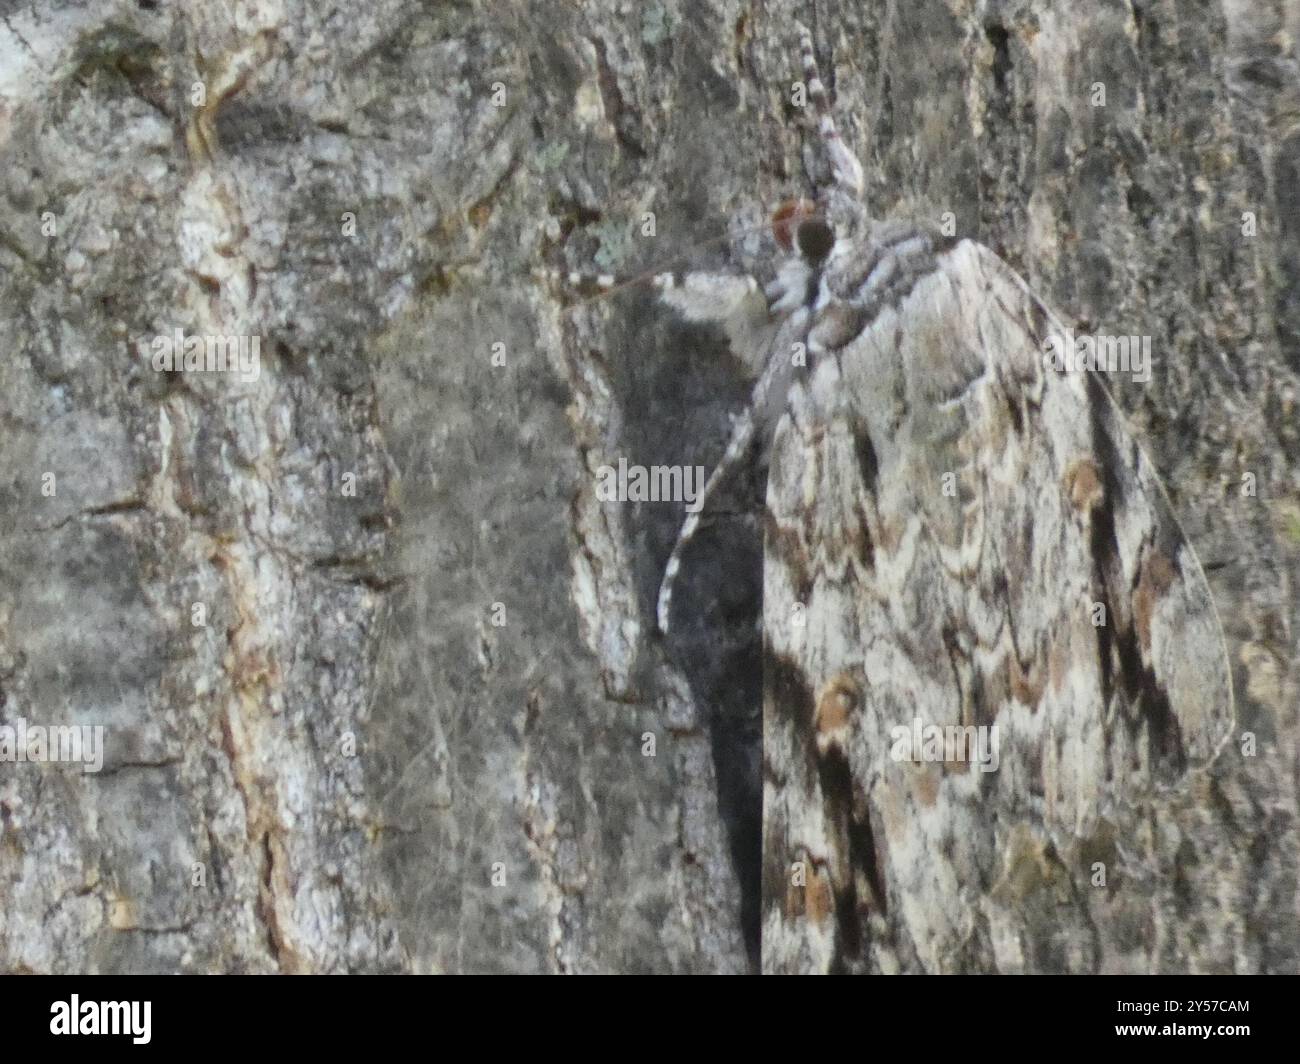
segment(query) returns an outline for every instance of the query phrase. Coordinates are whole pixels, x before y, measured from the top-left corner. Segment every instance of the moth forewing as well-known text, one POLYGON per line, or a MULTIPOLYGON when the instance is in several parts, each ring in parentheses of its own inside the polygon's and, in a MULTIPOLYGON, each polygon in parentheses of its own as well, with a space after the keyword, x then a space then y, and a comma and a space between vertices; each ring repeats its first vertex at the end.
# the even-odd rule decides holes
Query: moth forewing
POLYGON ((987 272, 1018 296, 1027 310, 1026 335, 1037 344, 1038 363, 1045 385, 1044 422, 1060 425, 1060 487, 1074 514, 1086 516, 1095 570, 1104 571, 1111 551, 1122 567, 1122 582, 1114 595, 1125 622, 1114 635, 1119 658, 1120 684, 1130 687, 1129 704, 1140 706, 1150 729, 1158 729, 1167 702, 1171 731, 1157 754, 1164 756, 1171 779, 1219 754, 1236 723, 1231 671, 1220 619, 1201 563, 1182 529, 1165 488, 1148 455, 1130 429, 1100 376, 1057 372, 1046 367, 1042 357, 1048 335, 1062 335, 1063 326, 1014 271, 988 250, 973 244, 987 272), (1066 452, 1065 446, 1083 446, 1083 451, 1066 452))
MULTIPOLYGON (((861 301, 859 334, 820 358, 806 386, 796 380, 771 453, 764 557, 765 751, 764 897, 763 964, 769 970, 956 970, 1018 964, 1007 943, 1034 936, 1022 912, 986 894, 979 920, 971 903, 1004 873, 1013 838, 1065 884, 1085 874, 1073 845, 1116 805, 1140 801, 1219 749, 1233 724, 1232 691, 1224 644, 1207 583, 1157 476, 1098 379, 1056 370, 1042 357, 1047 337, 1061 326, 1014 272, 984 247, 965 241, 921 255, 913 248, 892 282, 861 301), (977 764, 969 753, 926 758, 894 736, 931 728, 996 732, 994 763, 977 764), (854 709, 822 736, 820 701, 848 683, 857 694, 854 709), (793 868, 823 877, 801 892, 790 889, 793 868)), ((1062 916, 1086 922, 1086 906, 1062 916)))

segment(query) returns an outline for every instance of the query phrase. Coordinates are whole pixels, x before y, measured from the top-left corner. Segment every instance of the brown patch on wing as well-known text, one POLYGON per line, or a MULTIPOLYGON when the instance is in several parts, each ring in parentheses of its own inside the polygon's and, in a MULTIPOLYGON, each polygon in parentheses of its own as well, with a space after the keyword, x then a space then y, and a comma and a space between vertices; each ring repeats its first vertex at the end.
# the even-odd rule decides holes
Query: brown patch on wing
POLYGON ((791 881, 789 875, 782 875, 786 882, 784 913, 787 918, 795 918, 803 915, 806 908, 805 887, 798 885, 791 881))
POLYGON ((1164 552, 1152 547, 1143 554, 1140 566, 1138 583, 1134 596, 1134 610, 1140 646, 1145 656, 1149 656, 1151 648, 1151 622, 1159 603, 1172 586, 1177 575, 1177 570, 1169 558, 1164 552))
POLYGON ((806 561, 805 539, 797 530, 783 526, 771 511, 764 508, 764 524, 765 528, 764 547, 765 553, 779 560, 789 575, 797 601, 807 602, 812 590, 812 580, 806 561))
POLYGON ((861 690, 857 682, 848 673, 841 673, 826 684, 818 698, 814 718, 817 745, 820 753, 824 754, 833 744, 845 748, 852 717, 861 705, 861 690))
POLYGON ((930 763, 920 763, 912 766, 915 770, 912 774, 912 790, 919 803, 927 808, 933 807, 936 801, 943 767, 930 763))
POLYGON ((1093 461, 1085 458, 1072 462, 1067 469, 1063 479, 1063 488, 1073 507, 1086 516, 1103 501, 1105 494, 1101 472, 1093 461))
POLYGON ((835 895, 831 889, 831 876, 825 868, 809 868, 809 883, 803 890, 803 901, 807 918, 817 924, 823 924, 835 909, 835 895))
POLYGON ((865 327, 867 320, 867 312, 861 307, 837 300, 829 304, 818 316, 814 327, 810 335, 810 340, 813 344, 832 351, 840 350, 860 335, 865 327))
POLYGON ((1046 685, 1046 678, 1041 667, 1032 667, 1027 671, 1023 668, 1015 653, 1008 653, 1007 658, 1007 677, 1010 693, 1016 700, 1032 709, 1036 708, 1040 702, 1046 685))

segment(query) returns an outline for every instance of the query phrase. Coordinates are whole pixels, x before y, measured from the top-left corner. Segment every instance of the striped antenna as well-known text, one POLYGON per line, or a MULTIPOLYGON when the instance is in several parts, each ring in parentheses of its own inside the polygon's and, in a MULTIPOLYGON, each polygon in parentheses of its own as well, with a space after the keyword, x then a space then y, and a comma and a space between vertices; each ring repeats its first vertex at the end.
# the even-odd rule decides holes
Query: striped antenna
POLYGON ((801 59, 807 96, 815 112, 818 132, 830 162, 835 184, 855 198, 860 197, 864 182, 861 164, 844 143, 833 117, 825 85, 820 76, 811 33, 801 24, 797 24, 800 40, 801 59))

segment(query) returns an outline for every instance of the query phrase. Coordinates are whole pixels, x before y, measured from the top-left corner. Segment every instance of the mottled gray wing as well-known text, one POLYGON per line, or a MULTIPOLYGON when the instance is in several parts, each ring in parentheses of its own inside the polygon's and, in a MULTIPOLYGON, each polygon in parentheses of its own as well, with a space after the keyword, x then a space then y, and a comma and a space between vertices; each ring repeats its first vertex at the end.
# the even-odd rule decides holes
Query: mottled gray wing
POLYGON ((926 237, 912 242, 907 260, 844 287, 845 304, 828 308, 811 336, 830 348, 794 390, 772 446, 765 545, 764 850, 764 970, 1031 970, 1037 967, 1088 968, 1089 841, 1106 831, 1115 808, 1143 801, 1219 751, 1233 723, 1231 680, 1222 633, 1206 581, 1155 472, 1096 375, 1056 371, 1042 358, 1048 336, 1064 330, 1015 273, 988 250, 967 240, 945 248, 926 237), (902 761, 926 727, 982 727, 987 744, 937 761, 902 761), (1031 911, 1019 902, 1028 875, 1041 903, 1031 911), (1044 934, 1062 938, 1049 960, 1040 951, 1044 934))

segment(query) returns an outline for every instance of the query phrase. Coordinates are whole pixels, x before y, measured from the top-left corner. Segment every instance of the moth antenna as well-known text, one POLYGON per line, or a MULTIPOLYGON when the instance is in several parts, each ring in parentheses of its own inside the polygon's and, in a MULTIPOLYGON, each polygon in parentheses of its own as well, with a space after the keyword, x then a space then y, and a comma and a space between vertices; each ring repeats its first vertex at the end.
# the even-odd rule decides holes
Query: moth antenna
POLYGON ((583 271, 567 271, 546 267, 533 269, 533 276, 544 283, 566 288, 578 293, 579 298, 572 300, 571 305, 578 305, 602 298, 618 290, 640 282, 640 277, 627 278, 621 279, 612 274, 583 271))
POLYGON ((811 33, 801 24, 796 24, 800 37, 800 47, 803 73, 808 99, 815 112, 819 136, 830 162, 835 184, 855 198, 861 197, 864 181, 861 163, 843 141, 833 116, 825 85, 820 76, 811 33))

